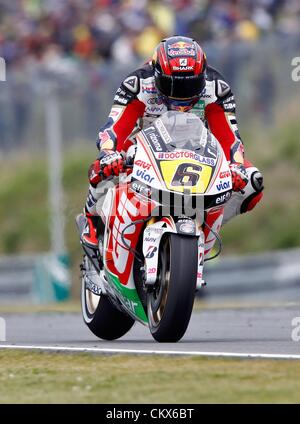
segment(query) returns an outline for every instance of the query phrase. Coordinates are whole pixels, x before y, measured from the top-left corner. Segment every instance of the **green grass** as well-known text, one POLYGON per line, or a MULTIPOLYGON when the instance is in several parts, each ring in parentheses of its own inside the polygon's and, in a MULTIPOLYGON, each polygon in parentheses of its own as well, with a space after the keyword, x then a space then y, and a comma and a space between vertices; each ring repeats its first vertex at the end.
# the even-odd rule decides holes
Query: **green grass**
MULTIPOLYGON (((203 299, 196 298, 194 304, 193 311, 215 310, 224 310, 228 309, 232 310, 245 309, 265 309, 292 307, 300 307, 300 301, 296 299, 292 302, 290 301, 269 301, 258 299, 255 301, 242 300, 236 301, 232 300, 219 302, 207 302, 205 298, 203 299)), ((0 316, 4 314, 21 314, 54 313, 81 313, 81 308, 80 301, 76 299, 62 302, 41 304, 26 304, 22 303, 6 304, 0 304, 0 316)))
POLYGON ((50 303, 35 304, 29 303, 21 303, 5 304, 7 303, 0 304, 0 316, 3 314, 25 314, 48 313, 81 313, 81 307, 79 299, 77 300, 70 300, 62 302, 50 303))
POLYGON ((295 361, 267 360, 245 360, 192 358, 188 357, 102 356, 83 354, 78 355, 20 352, 19 351, 0 351, 0 403, 175 403, 300 403, 299 363, 295 361))

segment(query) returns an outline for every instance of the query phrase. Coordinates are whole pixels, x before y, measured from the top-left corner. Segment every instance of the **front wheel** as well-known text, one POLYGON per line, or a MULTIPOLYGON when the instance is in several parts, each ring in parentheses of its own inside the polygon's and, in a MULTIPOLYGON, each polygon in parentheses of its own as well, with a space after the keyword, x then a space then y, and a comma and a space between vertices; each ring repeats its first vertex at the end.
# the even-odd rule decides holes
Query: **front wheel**
POLYGON ((198 256, 197 237, 189 237, 176 234, 168 234, 161 240, 158 265, 158 277, 156 283, 151 292, 148 293, 147 303, 149 326, 152 335, 157 342, 176 342, 182 338, 185 333, 189 323, 193 307, 197 280, 198 256))
MULTIPOLYGON (((111 302, 108 297, 102 294, 101 291, 97 294, 90 289, 91 278, 89 273, 93 267, 89 259, 85 255, 83 264, 85 269, 83 272, 82 279, 81 299, 82 313, 84 321, 94 335, 102 339, 108 340, 112 340, 120 338, 129 331, 135 322, 132 318, 118 310, 111 302)), ((91 273, 96 272, 94 269, 91 273)))

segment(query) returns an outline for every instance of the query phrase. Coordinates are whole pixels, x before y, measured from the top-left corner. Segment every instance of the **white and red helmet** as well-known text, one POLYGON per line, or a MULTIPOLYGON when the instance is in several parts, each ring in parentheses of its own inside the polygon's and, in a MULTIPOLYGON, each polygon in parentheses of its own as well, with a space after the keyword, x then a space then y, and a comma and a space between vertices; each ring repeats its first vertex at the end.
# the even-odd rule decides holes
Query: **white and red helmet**
POLYGON ((205 87, 205 79, 206 57, 203 51, 197 42, 191 38, 179 36, 175 36, 162 40, 156 49, 153 58, 153 64, 155 72, 155 81, 157 89, 165 98, 176 101, 183 104, 194 104, 198 100, 201 93, 205 87))

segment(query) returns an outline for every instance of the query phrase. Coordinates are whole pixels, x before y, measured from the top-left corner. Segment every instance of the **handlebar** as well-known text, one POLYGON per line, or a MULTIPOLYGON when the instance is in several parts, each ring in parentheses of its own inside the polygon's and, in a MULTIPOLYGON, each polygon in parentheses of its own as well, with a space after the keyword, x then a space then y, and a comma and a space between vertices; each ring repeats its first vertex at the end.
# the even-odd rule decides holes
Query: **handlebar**
POLYGON ((128 158, 124 160, 124 164, 125 168, 133 168, 134 164, 134 157, 129 157, 131 158, 128 158))

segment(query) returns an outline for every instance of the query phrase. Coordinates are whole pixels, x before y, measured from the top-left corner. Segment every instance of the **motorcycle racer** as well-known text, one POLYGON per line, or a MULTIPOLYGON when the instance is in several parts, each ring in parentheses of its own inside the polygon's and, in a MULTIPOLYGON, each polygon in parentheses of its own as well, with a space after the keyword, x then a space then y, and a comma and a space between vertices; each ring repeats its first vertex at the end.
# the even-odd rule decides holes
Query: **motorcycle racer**
POLYGON ((217 139, 223 148, 231 170, 234 194, 225 206, 223 224, 235 216, 253 209, 263 196, 263 179, 260 171, 244 158, 244 147, 237 127, 235 99, 230 87, 221 74, 207 63, 206 56, 197 42, 191 38, 179 36, 175 36, 163 40, 156 48, 152 59, 143 66, 129 74, 123 81, 117 91, 114 100, 107 122, 100 130, 97 142, 97 146, 100 151, 99 157, 91 166, 88 173, 90 185, 85 207, 86 225, 81 237, 83 243, 92 248, 97 248, 98 243, 96 231, 98 217, 96 209, 96 205, 102 193, 96 187, 109 177, 118 176, 124 167, 123 155, 134 142, 134 135, 141 129, 147 128, 155 119, 168 110, 174 110, 182 112, 192 112, 199 116, 217 139))

